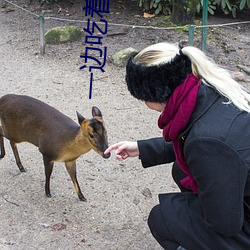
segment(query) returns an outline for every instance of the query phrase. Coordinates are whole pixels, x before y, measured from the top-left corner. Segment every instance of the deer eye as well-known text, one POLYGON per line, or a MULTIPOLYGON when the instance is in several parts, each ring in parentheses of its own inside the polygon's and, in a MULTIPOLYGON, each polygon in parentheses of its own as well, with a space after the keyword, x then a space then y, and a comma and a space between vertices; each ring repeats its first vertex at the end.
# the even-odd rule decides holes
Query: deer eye
POLYGON ((89 134, 89 137, 92 139, 94 139, 94 135, 93 134, 89 134))

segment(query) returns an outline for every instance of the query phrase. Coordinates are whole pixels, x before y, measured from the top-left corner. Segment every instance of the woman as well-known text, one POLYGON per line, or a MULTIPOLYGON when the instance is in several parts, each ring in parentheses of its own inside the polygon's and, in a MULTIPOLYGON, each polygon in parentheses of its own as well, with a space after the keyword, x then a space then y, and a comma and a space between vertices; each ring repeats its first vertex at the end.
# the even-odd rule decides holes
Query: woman
POLYGON ((151 232, 160 245, 165 249, 214 250, 232 249, 233 250, 250 249, 250 129, 250 95, 238 83, 233 80, 227 71, 218 66, 205 56, 203 52, 196 48, 187 46, 181 49, 172 44, 160 43, 148 47, 129 60, 126 69, 126 81, 128 89, 135 98, 145 101, 146 105, 151 109, 161 112, 157 125, 163 130, 163 138, 157 138, 135 142, 120 142, 109 147, 105 153, 115 150, 116 157, 121 160, 131 157, 139 156, 144 167, 173 162, 172 176, 182 192, 159 195, 159 204, 154 207, 149 215, 148 222, 151 232))

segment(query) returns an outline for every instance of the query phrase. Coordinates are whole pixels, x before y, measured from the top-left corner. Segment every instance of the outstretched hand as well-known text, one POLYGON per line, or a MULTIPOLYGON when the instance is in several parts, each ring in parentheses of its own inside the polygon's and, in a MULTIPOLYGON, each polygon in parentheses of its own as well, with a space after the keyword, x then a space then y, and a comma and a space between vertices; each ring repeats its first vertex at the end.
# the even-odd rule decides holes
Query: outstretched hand
POLYGON ((104 153, 105 154, 107 154, 114 150, 115 150, 115 155, 118 160, 123 160, 129 157, 134 157, 139 156, 139 151, 137 142, 122 141, 122 142, 117 143, 112 145, 108 148, 106 150, 104 153))

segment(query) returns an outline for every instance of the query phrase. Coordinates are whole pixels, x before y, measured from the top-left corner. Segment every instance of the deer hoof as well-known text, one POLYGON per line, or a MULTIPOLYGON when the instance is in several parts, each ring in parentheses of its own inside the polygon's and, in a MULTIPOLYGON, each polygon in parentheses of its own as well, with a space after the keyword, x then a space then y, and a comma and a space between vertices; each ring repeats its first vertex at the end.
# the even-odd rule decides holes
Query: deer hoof
POLYGON ((49 199, 50 198, 52 197, 50 193, 46 193, 46 195, 49 199))
POLYGON ((86 202, 88 200, 83 196, 78 198, 81 200, 79 201, 83 201, 86 202))

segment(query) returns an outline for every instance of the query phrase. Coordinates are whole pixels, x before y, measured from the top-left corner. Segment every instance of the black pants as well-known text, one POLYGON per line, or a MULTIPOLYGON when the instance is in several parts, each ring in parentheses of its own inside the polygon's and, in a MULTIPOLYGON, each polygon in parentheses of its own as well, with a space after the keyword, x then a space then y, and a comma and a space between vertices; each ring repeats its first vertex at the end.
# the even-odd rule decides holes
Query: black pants
MULTIPOLYGON (((181 245, 176 242, 174 237, 170 232, 165 222, 160 210, 160 206, 159 204, 154 207, 153 208, 150 213, 148 219, 148 225, 153 236, 164 249, 173 250, 175 250, 181 245)), ((180 180, 181 180, 186 177, 185 173, 181 170, 176 161, 173 165, 172 170, 172 175, 174 180, 182 192, 188 191, 180 184, 180 180)))

